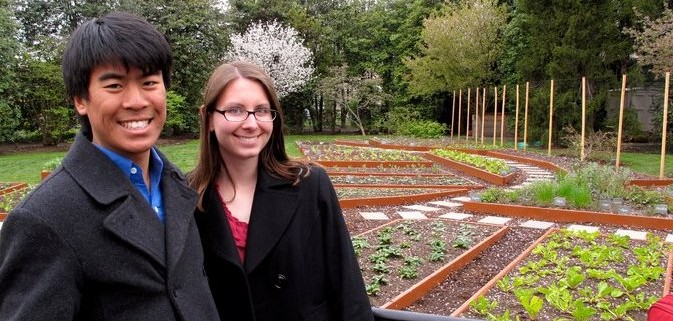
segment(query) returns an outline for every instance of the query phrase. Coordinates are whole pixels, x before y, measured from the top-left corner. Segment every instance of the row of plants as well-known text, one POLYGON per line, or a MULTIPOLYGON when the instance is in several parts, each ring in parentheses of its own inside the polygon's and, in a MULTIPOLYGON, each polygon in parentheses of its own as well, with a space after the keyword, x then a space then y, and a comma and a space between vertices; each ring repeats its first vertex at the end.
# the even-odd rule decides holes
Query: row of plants
POLYGON ((409 288, 470 248, 498 230, 496 226, 478 225, 437 219, 435 220, 410 220, 398 221, 360 235, 352 237, 352 242, 364 279, 368 295, 373 306, 380 306, 389 301, 397 295, 409 288))
POLYGON ((537 245, 523 261, 496 282, 496 286, 489 289, 487 293, 470 302, 469 310, 464 316, 495 320, 645 320, 648 308, 662 296, 667 262, 672 246, 649 233, 646 242, 633 240, 628 237, 615 234, 603 236, 598 232, 560 230, 547 236, 544 242, 537 245))
POLYGON ((461 149, 494 150, 499 149, 501 147, 490 144, 473 143, 473 139, 467 140, 463 137, 457 137, 453 138, 446 136, 438 138, 426 138, 422 139, 418 138, 401 136, 393 136, 384 138, 376 137, 369 139, 369 141, 383 145, 404 146, 424 146, 436 148, 438 149, 450 147, 452 149, 461 149))
POLYGON ((441 189, 425 188, 383 188, 379 187, 373 188, 349 187, 337 186, 335 188, 338 199, 349 199, 372 198, 384 196, 405 196, 414 195, 437 192, 441 189))
POLYGON ((400 174, 437 174, 452 175, 440 166, 435 164, 431 166, 422 166, 411 164, 406 166, 390 165, 385 166, 381 165, 373 167, 363 166, 358 167, 354 166, 325 166, 326 170, 330 173, 377 173, 400 174))
POLYGON ((601 165, 596 163, 587 163, 576 167, 566 175, 561 173, 553 180, 538 181, 517 190, 495 187, 490 187, 482 192, 479 197, 482 202, 495 203, 506 203, 547 207, 557 206, 575 209, 614 212, 625 214, 636 212, 652 215, 656 214, 655 205, 665 203, 666 189, 650 189, 637 186, 626 186, 633 173, 628 169, 623 167, 616 171, 612 166, 601 165))
POLYGON ((437 156, 458 162, 470 165, 484 170, 491 173, 499 175, 506 175, 513 170, 503 160, 499 159, 490 158, 478 155, 470 154, 464 152, 448 149, 434 149, 430 151, 430 153, 437 156))
POLYGON ((389 150, 366 147, 348 146, 326 143, 317 143, 311 144, 301 142, 299 147, 307 158, 314 160, 361 161, 423 161, 422 156, 411 152, 399 150, 389 150))

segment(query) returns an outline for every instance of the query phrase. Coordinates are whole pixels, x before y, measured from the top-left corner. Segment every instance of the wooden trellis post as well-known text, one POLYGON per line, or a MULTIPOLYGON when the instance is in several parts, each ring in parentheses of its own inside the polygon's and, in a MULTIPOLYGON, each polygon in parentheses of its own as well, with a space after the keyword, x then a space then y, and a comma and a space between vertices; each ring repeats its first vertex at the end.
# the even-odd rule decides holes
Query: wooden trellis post
POLYGON ((453 136, 454 126, 453 128, 454 123, 455 109, 455 99, 456 101, 455 91, 453 91, 452 107, 451 126, 451 132, 450 136, 452 141, 453 140, 453 136))
POLYGON ((619 121, 618 126, 617 150, 616 154, 615 169, 618 170, 620 166, 621 143, 622 137, 623 115, 625 102, 626 80, 627 78, 625 73, 622 78, 621 96, 620 101, 619 121))
POLYGON ((524 151, 528 150, 527 149, 527 127, 528 117, 529 87, 529 82, 526 82, 525 104, 524 119, 524 136, 523 140, 524 146, 524 151))
POLYGON ((551 82, 550 95, 549 117, 548 141, 548 156, 551 156, 552 136, 553 120, 553 109, 554 87, 554 81, 552 78, 551 82))
POLYGON ((668 101, 669 93, 669 88, 670 72, 665 72, 665 87, 663 111, 662 137, 662 142, 660 162, 660 171, 659 178, 662 179, 664 178, 665 161, 666 149, 667 121, 669 99, 668 101))
POLYGON ((482 109, 481 128, 481 143, 483 146, 484 142, 484 132, 485 120, 486 100, 486 87, 483 88, 482 101, 482 109))
POLYGON ((504 118, 506 99, 506 85, 507 84, 503 85, 502 94, 502 99, 501 106, 502 104, 501 111, 501 119, 500 124, 501 122, 500 131, 500 146, 502 147, 504 143, 504 126, 505 116, 504 118))
POLYGON ((461 125, 462 119, 461 120, 462 101, 462 89, 460 89, 459 92, 458 114, 458 130, 457 135, 458 139, 460 139, 461 133, 461 125))
POLYGON ((494 88, 494 106, 493 133, 493 146, 497 145, 496 144, 497 124, 498 102, 497 103, 498 98, 497 85, 494 88))
POLYGON ((470 104, 471 92, 471 88, 468 88, 467 101, 466 123, 466 133, 465 131, 466 137, 465 136, 466 144, 469 140, 470 126, 470 104))
POLYGON ((518 150, 518 127, 519 107, 519 84, 517 84, 516 87, 516 91, 515 116, 514 137, 514 146, 515 150, 518 150))
POLYGON ((479 94, 480 90, 477 86, 476 92, 475 111, 475 121, 473 127, 473 135, 475 144, 477 144, 478 140, 478 136, 479 122, 480 119, 479 114, 479 94))
POLYGON ((581 150, 580 157, 581 161, 584 161, 585 157, 585 139, 586 117, 586 77, 582 77, 582 117, 581 140, 581 150))

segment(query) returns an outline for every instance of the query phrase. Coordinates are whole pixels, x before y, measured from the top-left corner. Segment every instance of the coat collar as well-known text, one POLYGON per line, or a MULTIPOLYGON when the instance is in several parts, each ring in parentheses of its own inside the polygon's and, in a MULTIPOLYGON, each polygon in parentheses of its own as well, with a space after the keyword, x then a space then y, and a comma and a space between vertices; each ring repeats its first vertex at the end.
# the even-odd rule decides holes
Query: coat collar
POLYGON ((104 207, 120 202, 103 220, 103 226, 122 240, 147 254, 161 265, 172 269, 178 261, 184 248, 196 202, 197 194, 188 187, 181 173, 159 153, 165 165, 162 175, 162 191, 166 216, 165 226, 158 220, 150 206, 129 180, 122 174, 120 169, 101 152, 86 138, 82 134, 78 134, 70 151, 63 161, 63 167, 94 201, 104 207), (164 236, 164 230, 170 231, 164 236))

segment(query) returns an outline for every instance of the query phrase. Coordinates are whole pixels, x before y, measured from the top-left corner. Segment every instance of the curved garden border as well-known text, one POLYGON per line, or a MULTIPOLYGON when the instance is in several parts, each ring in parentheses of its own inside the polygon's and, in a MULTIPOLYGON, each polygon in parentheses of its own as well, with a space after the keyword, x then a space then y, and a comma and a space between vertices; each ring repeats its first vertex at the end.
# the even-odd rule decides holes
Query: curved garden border
POLYGON ((516 172, 509 173, 508 175, 501 175, 492 173, 473 166, 451 160, 438 156, 429 153, 425 153, 424 157, 434 162, 443 164, 451 168, 464 173, 473 177, 476 177, 483 180, 498 186, 503 186, 507 185, 517 177, 516 172))
POLYGON ((28 184, 26 183, 22 183, 16 182, 18 183, 9 183, 8 182, 9 186, 0 190, 0 195, 3 195, 8 194, 12 192, 20 190, 28 187, 28 184))
POLYGON ((559 222, 569 222, 594 223, 635 227, 669 231, 673 229, 673 219, 660 217, 637 215, 626 215, 611 213, 568 209, 541 207, 507 204, 475 202, 468 201, 463 203, 463 207, 466 211, 501 215, 504 216, 537 219, 559 222))
MULTIPOLYGON (((434 192, 419 194, 395 196, 387 196, 363 198, 341 199, 339 201, 341 208, 354 208, 362 206, 376 206, 399 205, 410 203, 427 201, 442 197, 462 195, 468 192, 468 190, 464 188, 457 189, 447 188, 445 190, 438 192, 434 192)), ((335 187, 355 187, 349 184, 345 184, 343 185, 335 185, 335 187)), ((401 188, 410 188, 407 186, 402 186, 401 188)), ((395 186, 389 186, 396 188, 395 186)))

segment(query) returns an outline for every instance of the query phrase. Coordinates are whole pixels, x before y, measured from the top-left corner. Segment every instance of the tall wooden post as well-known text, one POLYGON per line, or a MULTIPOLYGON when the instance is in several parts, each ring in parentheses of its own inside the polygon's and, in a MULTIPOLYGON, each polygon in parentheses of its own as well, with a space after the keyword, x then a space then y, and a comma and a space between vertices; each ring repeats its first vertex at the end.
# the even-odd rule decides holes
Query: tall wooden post
POLYGON ((514 149, 518 151, 518 127, 519 107, 519 94, 520 96, 519 88, 519 84, 517 84, 516 87, 516 91, 515 116, 514 137, 514 149))
POLYGON ((451 126, 451 131, 450 138, 451 136, 451 141, 453 141, 453 137, 455 118, 454 119, 455 113, 455 106, 456 98, 455 91, 453 91, 452 107, 451 126))
POLYGON ((479 101, 480 103, 479 96, 480 90, 477 86, 476 92, 475 111, 475 121, 473 127, 473 129, 474 143, 477 144, 478 136, 479 123, 480 119, 479 108, 479 101))
POLYGON ((552 136, 553 120, 553 109, 554 87, 554 81, 552 78, 551 82, 550 95, 549 117, 548 141, 548 156, 551 156, 552 136))
POLYGON ((670 72, 666 72, 665 77, 665 91, 664 96, 663 115, 662 132, 662 136, 660 164, 660 171, 659 178, 662 179, 664 178, 665 161, 666 151, 666 146, 667 124, 668 109, 669 99, 669 88, 670 72))
POLYGON ((460 89, 459 91, 459 95, 458 114, 458 129, 457 136, 459 140, 461 136, 461 129, 462 121, 461 117, 462 105, 462 89, 460 89))
POLYGON ((585 139, 586 117, 586 77, 582 77, 582 114, 581 143, 581 147, 580 160, 584 162, 585 156, 585 139))
POLYGON ((501 106, 502 104, 501 110, 501 114, 500 139, 500 146, 502 147, 504 144, 504 129, 505 129, 504 125, 505 117, 504 118, 506 99, 506 84, 503 85, 502 93, 502 97, 501 106))
POLYGON ((470 126, 470 104, 471 92, 471 88, 468 88, 467 101, 466 123, 466 133, 465 131, 466 136, 465 139, 467 144, 469 140, 470 126))
POLYGON ((524 119, 524 136, 523 140, 524 144, 524 151, 528 150, 527 149, 527 131, 528 125, 527 127, 528 117, 529 96, 529 82, 526 82, 525 104, 524 119))
POLYGON ((483 88, 482 101, 482 109, 481 128, 481 143, 483 146, 484 142, 484 132, 485 120, 486 100, 486 87, 483 88))
POLYGON ((622 135, 623 117, 625 101, 626 81, 627 77, 625 73, 622 78, 621 96, 620 101, 619 121, 618 126, 617 150, 616 154, 615 169, 618 170, 620 166, 621 143, 622 139, 622 135))
POLYGON ((498 104, 498 97, 497 86, 495 86, 494 89, 494 106, 493 133, 493 146, 497 145, 496 144, 497 124, 498 104))

